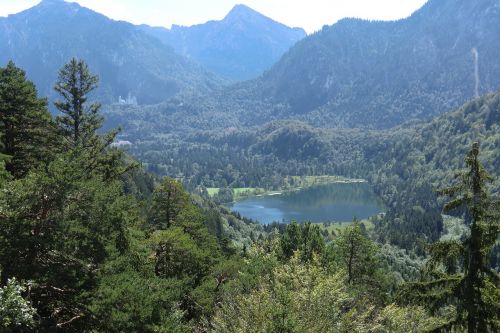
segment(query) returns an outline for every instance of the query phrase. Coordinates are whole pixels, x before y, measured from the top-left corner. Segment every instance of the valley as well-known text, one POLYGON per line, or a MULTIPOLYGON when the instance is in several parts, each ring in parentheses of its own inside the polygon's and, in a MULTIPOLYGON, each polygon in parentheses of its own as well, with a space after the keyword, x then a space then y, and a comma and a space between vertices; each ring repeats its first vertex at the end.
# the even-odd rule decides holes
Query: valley
MULTIPOLYGON (((43 0, 32 7, 0 18, 0 332, 133 332, 228 333, 232 332, 313 333, 499 332, 500 328, 500 85, 500 0, 428 0, 410 16, 391 21, 345 18, 312 33, 279 22, 245 4, 231 3, 232 10, 214 0, 212 6, 226 9, 224 16, 189 26, 164 27, 114 20, 81 1, 43 0)), ((140 9, 159 16, 161 3, 147 0, 140 9)), ((131 4, 109 0, 113 10, 126 8, 131 4)))

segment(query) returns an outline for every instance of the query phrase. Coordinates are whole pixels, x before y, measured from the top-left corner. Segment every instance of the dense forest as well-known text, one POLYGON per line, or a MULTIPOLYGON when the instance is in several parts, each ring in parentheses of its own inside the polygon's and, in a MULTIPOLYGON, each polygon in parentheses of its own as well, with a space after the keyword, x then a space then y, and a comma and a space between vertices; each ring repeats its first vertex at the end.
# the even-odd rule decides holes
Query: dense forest
POLYGON ((190 27, 156 28, 114 20, 74 3, 58 0, 42 0, 37 6, 0 19, 0 88, 0 333, 47 332, 167 332, 222 333, 245 332, 287 333, 346 332, 398 333, 417 332, 500 332, 500 131, 499 0, 431 0, 409 17, 390 22, 346 19, 304 37, 304 30, 287 27, 243 5, 236 6, 224 19, 190 27), (289 201, 290 216, 313 216, 297 213, 302 207, 326 210, 327 203, 369 196, 376 210, 347 222, 331 216, 315 223, 278 217, 269 224, 233 208, 247 197, 289 201))
MULTIPOLYGON (((99 82, 82 60, 73 59, 60 70, 56 84, 58 116, 50 116, 46 99, 39 97, 33 83, 26 79, 24 71, 11 62, 0 70, 0 325, 5 332, 321 332, 414 332, 443 331, 494 332, 500 330, 499 277, 491 256, 499 234, 499 202, 492 193, 498 193, 498 175, 491 177, 483 166, 498 163, 498 95, 487 96, 433 122, 399 129, 396 133, 349 131, 344 133, 322 132, 297 123, 263 129, 269 134, 255 138, 255 133, 196 135, 181 143, 199 143, 201 147, 223 147, 213 151, 216 157, 232 152, 223 141, 232 139, 246 165, 263 166, 267 157, 272 159, 289 174, 304 168, 304 173, 340 171, 344 162, 346 173, 360 159, 373 155, 366 165, 353 172, 359 174, 379 168, 371 179, 391 210, 385 215, 400 214, 392 222, 407 215, 422 214, 422 224, 374 222, 374 229, 356 221, 327 238, 319 225, 294 223, 276 228, 255 228, 211 202, 203 192, 189 194, 176 179, 151 176, 132 158, 112 145, 119 133, 115 130, 104 132, 100 105, 88 98, 99 82), (414 253, 412 245, 403 250, 384 242, 396 233, 428 235, 414 253), (462 234, 440 238, 440 205, 461 223, 462 234), (233 239, 224 222, 230 219, 233 231, 246 227, 252 234, 250 245, 233 239), (415 182, 422 191, 404 192, 403 182, 415 182), (294 139, 306 148, 291 152, 287 143, 294 139), (383 151, 392 157, 374 154, 378 144, 392 145, 383 151), (438 142, 439 135, 448 136, 444 152, 454 149, 453 155, 443 154, 443 144, 438 142), (438 184, 440 201, 427 197, 438 184), (482 146, 469 142, 482 132, 482 146), (249 164, 245 153, 263 157, 249 164), (399 177, 388 184, 380 179, 391 175, 399 177), (332 143, 346 137, 344 148, 332 143), (418 200, 411 209, 405 200, 418 200), (402 140, 419 134, 421 140, 402 140), (319 143, 307 150, 309 140, 319 143), (437 213, 435 222, 426 217, 437 213), (420 204, 425 196, 430 206, 420 204), (407 165, 407 171, 394 169, 407 165), (321 161, 331 161, 321 168, 321 161)), ((227 181, 252 182, 226 166, 227 181)), ((178 155, 169 157, 192 164, 181 145, 178 155)), ((212 167, 200 163, 199 170, 212 167)))
POLYGON ((345 19, 312 34, 298 42, 271 68, 258 78, 236 84, 205 94, 196 94, 187 98, 177 96, 161 104, 146 108, 148 114, 155 118, 147 117, 132 108, 123 111, 134 116, 132 127, 145 120, 163 120, 154 126, 167 127, 169 131, 181 132, 187 129, 222 130, 233 127, 240 128, 263 125, 271 121, 292 119, 302 121, 317 127, 388 129, 411 120, 427 120, 456 108, 472 98, 500 89, 500 67, 497 60, 500 56, 500 50, 495 46, 500 30, 500 8, 497 0, 429 0, 423 7, 407 18, 396 21, 369 21, 358 19, 345 19))
MULTIPOLYGON (((473 142, 480 141, 483 153, 480 159, 497 179, 492 185, 492 191, 498 194, 500 187, 498 179, 500 175, 499 132, 500 93, 494 93, 474 100, 455 110, 430 121, 414 122, 387 130, 379 131, 355 129, 321 129, 296 121, 276 121, 260 127, 222 131, 188 131, 184 134, 163 134, 162 120, 153 124, 141 123, 136 130, 129 129, 125 137, 133 143, 127 150, 146 164, 147 169, 157 174, 167 175, 182 179, 185 186, 191 190, 199 186, 210 187, 261 187, 271 189, 281 189, 288 186, 289 175, 337 175, 367 179, 388 208, 385 218, 376 227, 382 230, 379 237, 399 246, 410 249, 418 245, 419 238, 424 237, 431 241, 436 241, 443 230, 441 212, 442 202, 438 201, 435 190, 452 181, 454 170, 465 167, 460 156, 464 156, 473 142)), ((143 117, 155 117, 145 110, 143 117)), ((119 115, 108 111, 107 115, 114 117, 119 115)))

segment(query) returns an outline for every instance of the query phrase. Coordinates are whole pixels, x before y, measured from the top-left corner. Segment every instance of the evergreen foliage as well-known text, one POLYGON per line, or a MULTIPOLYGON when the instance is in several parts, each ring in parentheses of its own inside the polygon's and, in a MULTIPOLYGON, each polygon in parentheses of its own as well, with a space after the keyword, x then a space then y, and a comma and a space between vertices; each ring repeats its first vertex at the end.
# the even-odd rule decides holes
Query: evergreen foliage
POLYGON ((352 284, 362 282, 366 282, 367 277, 373 276, 377 266, 376 258, 377 250, 376 245, 363 234, 360 223, 355 219, 352 224, 341 231, 339 237, 330 245, 330 255, 347 273, 347 283, 352 284))
POLYGON ((89 300, 86 293, 94 288, 96 281, 96 274, 108 255, 108 251, 122 251, 126 249, 125 226, 129 204, 121 192, 120 185, 116 182, 104 184, 96 178, 87 176, 79 161, 63 155, 48 165, 47 169, 29 173, 25 178, 8 183, 0 195, 0 210, 3 214, 0 224, 0 264, 3 269, 2 280, 15 277, 22 280, 33 280, 30 296, 45 328, 66 327, 66 325, 88 323, 88 307, 89 300))
MULTIPOLYGON (((4 154, 0 153, 0 184, 5 181, 9 179, 10 175, 5 168, 5 164, 8 159, 8 156, 4 154)), ((2 140, 1 141, 2 132, 0 132, 0 152, 3 151, 4 148, 2 140)))
MULTIPOLYGON (((460 232, 428 247, 430 257, 421 273, 416 272, 422 260, 411 249, 404 251, 388 244, 379 247, 372 239, 394 238, 398 230, 406 239, 424 234, 431 240, 442 236, 434 221, 425 224, 427 217, 433 217, 439 202, 432 201, 428 180, 444 173, 446 181, 451 163, 437 173, 427 171, 446 160, 433 146, 426 150, 421 147, 437 129, 440 134, 458 131, 461 135, 449 135, 447 147, 456 143, 459 151, 469 141, 472 129, 460 130, 455 116, 478 117, 472 124, 482 124, 485 119, 493 119, 487 126, 477 126, 485 135, 486 161, 495 166, 498 149, 495 143, 497 95, 488 96, 476 114, 478 106, 468 105, 455 114, 440 119, 447 129, 433 123, 410 129, 400 129, 389 141, 375 142, 373 133, 353 134, 354 139, 334 151, 353 157, 343 166, 347 170, 363 158, 353 156, 362 152, 371 158, 362 169, 365 173, 383 164, 383 169, 373 177, 376 184, 387 184, 377 189, 391 205, 393 220, 382 217, 371 219, 375 230, 355 221, 338 233, 325 235, 320 226, 309 223, 258 227, 210 201, 205 189, 193 186, 193 194, 188 194, 179 181, 167 177, 160 182, 111 145, 116 132, 104 135, 98 133, 102 124, 97 104, 89 105, 88 95, 97 82, 83 61, 72 60, 63 70, 57 86, 62 95, 59 130, 47 137, 53 145, 46 158, 26 163, 22 172, 0 170, 0 323, 2 331, 71 332, 411 332, 429 332, 447 329, 474 332, 495 332, 499 330, 498 273, 491 269, 492 248, 498 240, 498 201, 488 193, 499 184, 488 176, 479 161, 479 144, 474 144, 465 161, 466 171, 459 174, 453 186, 440 192, 453 198, 445 207, 452 214, 464 216, 465 224, 460 232), (387 229, 388 221, 396 222, 403 216, 417 217, 418 223, 407 225, 402 222, 387 229), (404 181, 417 185, 413 194, 403 190, 404 181), (387 159, 378 145, 382 145, 397 155, 387 159), (416 132, 424 138, 409 145, 416 132), (387 180, 387 170, 395 171, 395 178, 387 180), (415 174, 404 168, 414 163, 415 174), (241 241, 242 233, 249 233, 248 241, 241 241)), ((295 181, 295 177, 283 177, 284 171, 301 170, 305 174, 331 167, 316 155, 333 147, 332 141, 341 137, 331 133, 325 141, 312 129, 290 124, 286 131, 278 125, 265 129, 270 135, 255 141, 251 133, 190 139, 210 141, 226 153, 232 150, 224 143, 253 147, 238 155, 249 168, 276 161, 279 172, 272 172, 266 180, 277 186, 295 181), (299 155, 310 159, 282 163, 281 158, 290 158, 295 153, 286 147, 289 140, 306 143, 299 155), (272 153, 252 157, 251 150, 272 153), (280 144, 266 146, 267 140, 280 144)), ((53 120, 41 109, 29 114, 30 130, 18 137, 17 148, 36 144, 36 138, 53 120)), ((37 93, 14 65, 2 88, 5 92, 20 83, 30 94, 20 94, 15 105, 31 105, 37 93)), ((24 114, 12 107, 13 117, 0 120, 0 160, 10 162, 6 153, 7 131, 4 120, 24 114)), ((214 173, 220 182, 246 177, 235 167, 226 165, 214 173)), ((209 166, 190 163, 188 157, 180 162, 199 170, 209 166)), ((193 152, 179 148, 179 156, 193 152)), ((5 94, 0 105, 7 105, 5 94)))
POLYGON ((64 100, 55 102, 55 106, 63 115, 55 118, 61 131, 62 136, 66 138, 68 142, 68 146, 72 148, 81 145, 87 147, 96 134, 96 130, 102 126, 103 118, 98 113, 101 106, 98 102, 87 106, 89 94, 98 87, 98 77, 91 74, 87 64, 81 60, 74 58, 60 70, 58 80, 54 88, 64 100))
MULTIPOLYGON (((65 101, 57 104, 65 113, 58 121, 61 131, 54 131, 54 142, 63 142, 63 149, 53 149, 47 159, 42 159, 36 164, 26 164, 25 174, 21 174, 11 180, 8 172, 3 172, 0 187, 0 261, 2 290, 10 290, 15 280, 30 281, 28 289, 16 289, 17 294, 2 301, 19 304, 31 304, 37 313, 9 307, 9 313, 2 313, 2 324, 9 329, 17 318, 25 318, 14 325, 32 325, 38 332, 99 330, 112 332, 133 331, 188 331, 189 321, 211 314, 217 293, 207 283, 212 281, 209 275, 226 276, 227 269, 217 264, 226 260, 221 251, 216 237, 206 228, 203 212, 191 202, 188 194, 173 180, 157 190, 152 201, 159 213, 168 212, 168 223, 160 224, 153 231, 145 224, 146 216, 140 208, 140 201, 151 197, 151 180, 145 182, 145 177, 135 169, 131 176, 126 175, 136 164, 125 159, 120 151, 110 147, 115 134, 101 135, 97 133, 102 119, 98 112, 98 104, 87 106, 86 96, 95 87, 96 81, 84 62, 73 60, 63 69, 57 86, 65 101), (170 186, 175 188, 172 205, 160 195, 170 186), (150 287, 151 293, 144 293, 144 286, 150 287), (126 190, 137 196, 125 195, 126 190)), ((16 141, 20 147, 37 142, 35 136, 45 127, 46 113, 31 114, 33 127, 16 141)), ((30 89, 30 94, 20 94, 17 100, 19 107, 32 102, 35 91, 30 89)), ((24 85, 23 73, 12 65, 8 67, 24 85)), ((15 85, 8 81, 2 87, 5 91, 15 85)), ((11 114, 16 115, 17 110, 12 107, 11 114)), ((32 84, 26 82, 25 87, 33 88, 32 84)), ((7 130, 2 126, 2 135, 7 130)))
POLYGON ((187 194, 183 189, 181 184, 172 178, 165 177, 159 187, 154 191, 152 199, 152 207, 151 205, 149 220, 152 227, 156 229, 164 229, 168 228, 176 221, 179 214, 185 209, 186 209, 189 203, 189 198, 187 194))
POLYGON ((442 326, 442 330, 456 329, 467 329, 467 332, 493 332, 500 329, 499 322, 500 304, 495 297, 498 293, 498 286, 500 279, 498 273, 491 269, 489 259, 493 247, 498 240, 500 227, 498 220, 499 216, 497 203, 493 201, 488 191, 487 183, 493 180, 485 171, 479 160, 479 143, 474 143, 465 160, 466 171, 456 174, 457 183, 439 192, 453 199, 443 206, 446 211, 459 209, 463 210, 468 229, 466 237, 461 240, 450 240, 438 242, 429 247, 430 259, 422 282, 413 283, 408 285, 401 295, 401 299, 427 304, 436 312, 446 306, 454 306, 454 312, 447 323, 442 326))
MULTIPOLYGON (((272 190, 287 190, 292 184, 291 175, 303 176, 334 175, 367 179, 386 207, 386 214, 376 220, 375 227, 379 241, 424 254, 421 242, 436 242, 443 232, 442 201, 433 190, 451 182, 455 168, 462 168, 464 162, 461 158, 468 150, 472 142, 481 139, 482 161, 495 178, 492 191, 497 194, 500 189, 500 155, 498 145, 500 124, 495 120, 500 118, 500 93, 496 92, 472 101, 457 109, 430 121, 414 123, 386 131, 368 131, 364 130, 315 128, 302 122, 289 121, 275 122, 256 128, 198 132, 188 128, 182 127, 183 134, 175 134, 176 130, 167 116, 173 115, 170 111, 166 113, 152 107, 144 109, 107 111, 109 119, 126 123, 127 139, 135 142, 129 151, 144 163, 149 171, 162 175, 176 175, 191 192, 199 186, 224 188, 251 187, 272 190), (148 137, 144 138, 142 133, 147 127, 148 137), (150 116, 155 120, 154 124, 147 120, 150 116), (140 120, 134 120, 138 114, 142 115, 140 120)), ((180 122, 186 120, 183 114, 177 114, 180 122)), ((194 124, 186 121, 185 126, 194 124)))
POLYGON ((63 149, 72 151, 84 166, 88 175, 97 172, 105 179, 112 179, 119 176, 130 168, 135 167, 133 163, 124 169, 119 167, 122 156, 121 152, 115 149, 108 149, 114 141, 120 130, 113 130, 103 135, 97 133, 103 124, 103 117, 98 113, 101 107, 100 103, 88 103, 89 95, 98 87, 98 77, 92 74, 84 61, 73 58, 60 70, 58 80, 54 88, 63 99, 54 103, 56 107, 63 115, 55 117, 63 142, 63 149))
POLYGON ((28 170, 50 159, 55 145, 53 133, 54 129, 53 122, 47 109, 47 100, 37 96, 37 91, 33 83, 27 80, 25 72, 10 61, 5 68, 0 68, 0 138, 2 145, 0 152, 0 160, 6 161, 6 168, 14 177, 19 178, 27 174, 28 170), (2 159, 2 155, 10 156, 8 160, 2 159))
POLYGON ((306 262, 311 260, 316 255, 322 255, 325 249, 325 243, 318 225, 314 225, 309 222, 303 224, 299 224, 295 221, 292 221, 292 223, 286 227, 285 231, 280 239, 280 247, 281 257, 284 259, 288 259, 292 257, 296 251, 300 251, 302 260, 306 262))

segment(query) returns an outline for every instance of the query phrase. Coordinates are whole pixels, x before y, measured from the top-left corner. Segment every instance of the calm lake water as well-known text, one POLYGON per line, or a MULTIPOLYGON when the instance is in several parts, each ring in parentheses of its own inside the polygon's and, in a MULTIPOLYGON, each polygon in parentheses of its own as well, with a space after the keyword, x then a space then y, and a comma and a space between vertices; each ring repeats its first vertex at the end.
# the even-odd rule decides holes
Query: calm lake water
POLYGON ((274 222, 289 222, 293 220, 300 222, 310 221, 315 223, 324 222, 349 222, 355 217, 360 219, 367 218, 383 211, 382 205, 368 183, 359 183, 345 184, 339 183, 318 186, 278 195, 258 196, 245 198, 231 204, 229 208, 245 217, 263 224, 268 224, 274 222))

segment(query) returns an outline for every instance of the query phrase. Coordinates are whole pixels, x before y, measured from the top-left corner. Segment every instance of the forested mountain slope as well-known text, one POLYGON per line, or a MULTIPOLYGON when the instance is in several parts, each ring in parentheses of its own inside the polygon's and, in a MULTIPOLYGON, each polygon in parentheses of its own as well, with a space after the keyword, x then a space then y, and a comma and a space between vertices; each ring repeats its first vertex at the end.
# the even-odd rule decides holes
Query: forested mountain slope
POLYGON ((174 47, 177 52, 195 60, 210 70, 224 77, 235 80, 242 80, 255 78, 271 67, 285 52, 299 40, 306 36, 305 30, 298 28, 290 28, 263 15, 244 5, 236 5, 221 21, 211 21, 201 24, 188 27, 173 25, 171 29, 157 27, 141 26, 144 31, 158 38, 166 44, 174 47))
POLYGON ((353 19, 346 19, 321 31, 300 43, 285 56, 259 83, 264 95, 278 102, 289 105, 291 114, 308 119, 318 124, 326 122, 327 126, 359 126, 387 128, 414 118, 427 118, 447 111, 460 105, 475 94, 475 49, 478 53, 478 95, 500 88, 500 67, 497 60, 500 55, 500 50, 494 45, 500 34, 500 2, 496 0, 431 0, 408 19, 392 22, 371 22, 353 19))
POLYGON ((409 18, 391 22, 366 21, 357 19, 345 19, 301 40, 270 70, 259 79, 234 85, 210 95, 175 101, 156 107, 174 128, 208 129, 234 127, 245 127, 264 124, 272 120, 289 119, 301 120, 318 127, 332 127, 389 128, 413 119, 428 119, 459 106, 477 94, 482 95, 500 88, 500 49, 496 46, 500 33, 500 0, 431 0, 409 18))
MULTIPOLYGON (((453 181, 453 170, 464 167, 463 157, 474 141, 481 142, 481 157, 486 169, 498 179, 500 167, 500 91, 471 101, 460 108, 445 114, 433 120, 417 122, 388 130, 330 129, 315 128, 302 122, 292 121, 276 121, 261 127, 239 130, 235 128, 224 131, 206 131, 181 136, 173 134, 167 135, 155 132, 160 126, 148 131, 148 137, 140 134, 147 129, 142 122, 130 124, 128 139, 133 142, 130 151, 147 164, 152 171, 182 178, 192 188, 200 184, 209 187, 252 187, 281 188, 289 175, 313 175, 336 174, 345 176, 366 178, 372 183, 388 208, 387 216, 378 226, 383 238, 404 247, 413 247, 419 237, 436 240, 442 231, 441 208, 434 191, 453 181)), ((495 183, 493 188, 498 194, 500 185, 495 183)))
POLYGON ((130 95, 130 102, 134 102, 134 97, 139 104, 159 103, 180 92, 190 92, 207 93, 220 86, 224 81, 193 62, 175 53, 174 49, 161 43, 155 38, 141 31, 134 25, 124 22, 114 21, 102 15, 73 3, 67 3, 61 0, 43 0, 40 4, 23 12, 0 19, 0 63, 5 65, 9 59, 26 69, 29 78, 36 83, 42 96, 53 96, 53 89, 58 69, 72 57, 84 58, 93 70, 99 73, 101 84, 96 97, 104 103, 117 103, 120 96, 125 100, 130 95))
POLYGON ((499 172, 500 166, 500 91, 471 101, 455 111, 448 113, 429 122, 399 129, 394 133, 389 133, 386 142, 379 140, 372 140, 365 150, 365 157, 372 165, 368 167, 369 179, 390 209, 384 219, 377 227, 381 238, 404 247, 415 242, 417 238, 435 240, 441 230, 441 213, 443 198, 438 200, 436 190, 441 189, 455 181, 455 170, 465 168, 465 155, 474 142, 479 142, 482 152, 480 157, 486 170, 496 179, 490 188, 497 197, 500 193, 499 172))

